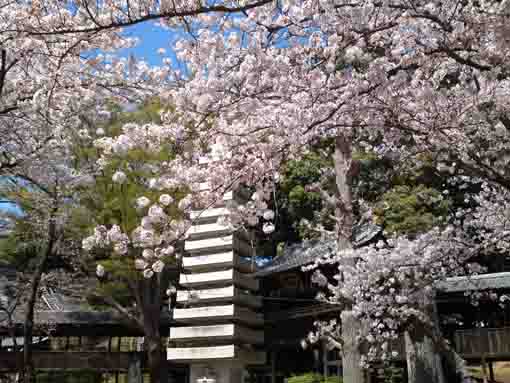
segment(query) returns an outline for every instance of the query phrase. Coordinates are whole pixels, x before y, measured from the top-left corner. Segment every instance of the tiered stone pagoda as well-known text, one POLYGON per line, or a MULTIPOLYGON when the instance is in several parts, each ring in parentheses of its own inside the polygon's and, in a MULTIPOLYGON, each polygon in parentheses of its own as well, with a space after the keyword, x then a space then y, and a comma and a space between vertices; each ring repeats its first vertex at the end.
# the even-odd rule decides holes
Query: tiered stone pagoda
POLYGON ((222 202, 210 209, 192 211, 191 216, 193 223, 184 247, 186 254, 183 258, 183 270, 178 281, 182 289, 177 292, 176 307, 173 311, 173 317, 176 324, 170 331, 169 347, 167 351, 168 360, 181 363, 190 363, 190 383, 203 382, 240 383, 244 381, 247 365, 262 364, 266 362, 265 353, 255 350, 264 343, 263 316, 257 312, 262 306, 262 300, 257 294, 260 282, 251 276, 252 272, 248 262, 243 262, 241 257, 250 255, 250 247, 235 234, 230 233, 227 228, 216 223, 219 216, 229 213, 224 205, 233 198, 231 192, 225 195, 222 202))

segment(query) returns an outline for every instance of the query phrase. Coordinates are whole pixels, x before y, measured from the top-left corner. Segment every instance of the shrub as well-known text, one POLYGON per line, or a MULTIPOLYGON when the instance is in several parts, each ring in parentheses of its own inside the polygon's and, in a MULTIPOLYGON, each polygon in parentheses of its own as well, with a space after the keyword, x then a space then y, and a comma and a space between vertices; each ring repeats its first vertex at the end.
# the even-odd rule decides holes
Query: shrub
POLYGON ((338 377, 334 376, 329 377, 325 378, 323 375, 316 373, 309 372, 304 374, 291 377, 287 379, 287 383, 342 383, 342 379, 338 377))

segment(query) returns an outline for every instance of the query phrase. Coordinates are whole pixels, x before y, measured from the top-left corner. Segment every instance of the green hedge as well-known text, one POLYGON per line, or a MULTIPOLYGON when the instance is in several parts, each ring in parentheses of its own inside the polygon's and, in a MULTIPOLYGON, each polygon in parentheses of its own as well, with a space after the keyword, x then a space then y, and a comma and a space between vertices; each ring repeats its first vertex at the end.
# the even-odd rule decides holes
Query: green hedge
POLYGON ((336 376, 333 376, 325 378, 323 375, 316 373, 310 373, 312 372, 294 376, 287 379, 287 383, 342 383, 342 379, 336 376))

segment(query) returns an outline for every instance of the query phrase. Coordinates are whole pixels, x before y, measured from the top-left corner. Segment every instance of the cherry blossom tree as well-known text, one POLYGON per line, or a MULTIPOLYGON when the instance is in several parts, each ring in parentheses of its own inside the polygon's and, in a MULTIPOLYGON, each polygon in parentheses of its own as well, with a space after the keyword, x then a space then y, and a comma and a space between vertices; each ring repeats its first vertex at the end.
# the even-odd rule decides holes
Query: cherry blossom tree
MULTIPOLYGON (((340 263, 339 278, 342 282, 331 285, 332 302, 345 302, 354 309, 341 315, 344 326, 352 314, 356 318, 369 318, 370 305, 385 318, 381 297, 388 293, 377 284, 378 257, 382 256, 388 266, 394 260, 400 278, 408 272, 417 274, 404 280, 417 281, 422 267, 430 281, 413 288, 417 305, 404 304, 409 315, 397 315, 391 325, 372 320, 367 327, 380 335, 391 334, 392 326, 404 327, 413 321, 429 328, 427 336, 438 340, 430 321, 429 304, 417 303, 423 299, 423 289, 453 275, 466 273, 466 267, 480 247, 473 247, 460 226, 432 232, 412 242, 400 238, 385 256, 381 248, 369 256, 350 251, 353 219, 351 185, 356 166, 351 154, 353 145, 365 146, 380 153, 404 156, 421 151, 433 153, 444 166, 457 168, 460 175, 478 176, 506 189, 508 133, 506 126, 508 81, 504 62, 508 52, 505 24, 507 20, 506 3, 417 2, 310 2, 271 4, 246 12, 245 17, 206 19, 198 26, 193 38, 177 45, 181 58, 188 63, 192 77, 175 95, 175 102, 186 120, 205 126, 199 133, 204 142, 221 142, 223 157, 211 182, 219 187, 227 179, 235 185, 245 183, 258 187, 257 197, 267 198, 282 160, 299 156, 319 138, 331 137, 335 140, 334 167, 337 187, 334 195, 324 195, 324 199, 336 210, 338 253, 333 256, 333 262, 340 263), (222 23, 223 28, 217 31, 210 24, 222 23), (365 286, 371 290, 358 292, 360 286, 365 286)), ((360 372, 356 372, 358 343, 344 344, 344 364, 347 382, 362 380, 360 372)), ((497 227, 505 227, 507 218, 502 218, 497 227)), ((396 299, 390 293, 388 307, 396 299)), ((389 275, 382 275, 383 281, 390 280, 389 275)), ((507 193, 501 190, 496 195, 503 196, 507 193)))
MULTIPOLYGON (((233 206, 232 224, 263 219, 264 205, 278 179, 278 170, 284 160, 300 157, 317 139, 331 137, 335 143, 334 157, 335 194, 323 193, 324 200, 335 210, 337 250, 331 261, 340 264, 338 279, 342 281, 357 280, 358 284, 336 283, 331 285, 332 301, 346 303, 342 324, 370 317, 370 311, 385 313, 383 300, 375 299, 387 291, 373 285, 379 259, 392 260, 400 278, 412 269, 406 280, 416 281, 420 270, 427 270, 427 283, 414 289, 418 303, 427 284, 433 285, 449 276, 465 273, 467 264, 475 253, 460 229, 435 230, 416 240, 398 239, 391 250, 372 249, 369 257, 352 250, 351 239, 353 221, 352 178, 357 166, 352 157, 352 145, 370 148, 378 153, 404 157, 420 151, 431 153, 447 167, 452 166, 471 177, 478 176, 503 188, 507 187, 505 162, 509 134, 505 126, 508 90, 505 61, 508 52, 506 3, 434 2, 289 2, 265 4, 235 16, 214 14, 196 18, 188 25, 193 37, 176 45, 179 56, 187 65, 189 76, 172 95, 182 122, 169 122, 152 131, 157 139, 164 139, 170 127, 174 132, 191 125, 194 129, 183 130, 196 154, 195 158, 178 157, 162 174, 177 174, 183 162, 197 165, 205 143, 215 147, 214 172, 199 175, 213 186, 209 198, 219 198, 226 190, 248 184, 256 189, 250 206, 233 206), (366 295, 371 298, 369 307, 362 299, 366 295), (358 293, 360 285, 370 289, 358 293), (435 268, 445 261, 449 266, 435 268)), ((391 317, 396 323, 369 322, 366 331, 377 333, 380 342, 394 327, 401 331, 411 322, 430 325, 429 304, 403 305, 409 314, 391 317)), ((343 341, 345 378, 348 383, 362 381, 358 341, 343 341)), ((437 340, 432 326, 426 335, 437 340)), ((382 275, 385 284, 392 278, 382 275)), ((396 297, 389 295, 392 305, 396 297)))
MULTIPOLYGON (((282 162, 301 157, 319 139, 330 138, 336 143, 333 155, 335 187, 334 193, 322 192, 324 201, 335 211, 337 251, 329 260, 340 265, 336 282, 330 283, 330 301, 346 305, 336 330, 346 332, 343 341, 334 343, 344 349, 345 382, 361 382, 359 342, 371 335, 381 347, 383 357, 388 339, 418 323, 429 330, 426 335, 436 341, 429 304, 423 304, 425 287, 435 285, 449 276, 474 271, 466 270, 470 260, 481 248, 468 239, 461 224, 434 230, 412 241, 398 237, 391 249, 352 250, 351 237, 354 222, 352 184, 358 166, 352 156, 352 146, 370 149, 381 155, 415 158, 417 152, 432 153, 440 164, 459 176, 478 177, 488 183, 490 192, 480 194, 479 204, 494 207, 466 213, 472 226, 497 221, 484 239, 490 243, 505 244, 492 238, 507 235, 494 228, 506 227, 507 215, 486 216, 506 201, 508 185, 508 26, 508 2, 435 1, 268 1, 254 2, 136 2, 76 3, 76 12, 58 4, 15 6, 22 24, 13 28, 32 43, 39 40, 50 46, 63 44, 87 41, 86 50, 109 39, 119 42, 118 28, 153 19, 190 36, 177 42, 175 48, 187 71, 172 78, 175 88, 162 87, 161 92, 174 103, 178 114, 162 114, 162 123, 131 127, 111 141, 103 141, 106 163, 110 152, 144 145, 155 151, 167 142, 177 142, 184 148, 170 161, 163 161, 154 168, 154 187, 185 186, 191 191, 185 202, 207 207, 228 191, 247 184, 255 190, 249 204, 232 204, 229 223, 234 227, 264 223, 267 232, 274 230, 266 201, 272 197, 282 162), (402 279, 401 286, 411 286, 425 272, 424 283, 411 288, 416 293, 415 304, 398 303, 406 315, 388 315, 398 296, 390 278, 402 279), (362 319, 367 329, 346 329, 358 319, 362 319), (199 192, 202 181, 209 183, 209 193, 199 192), (377 278, 381 263, 392 266, 377 278), (200 157, 212 156, 208 171, 200 157), (371 313, 389 321, 374 320, 371 313)), ((91 57, 73 63, 81 70, 89 66, 92 73, 109 80, 125 77, 112 75, 118 65, 102 65, 91 57)), ((118 173, 115 182, 124 182, 123 174, 118 173)), ((88 71, 72 78, 86 79, 88 71)), ((54 99, 48 89, 43 99, 54 99)), ((7 6, 3 19, 10 20, 7 6)), ((97 240, 105 234, 99 229, 97 240)))
POLYGON ((65 157, 60 156, 58 150, 54 150, 52 156, 44 158, 43 162, 30 165, 24 175, 17 173, 16 177, 8 177, 3 179, 0 189, 0 194, 23 210, 22 215, 15 218, 18 226, 13 229, 14 243, 20 248, 25 248, 33 267, 27 273, 26 277, 28 281, 25 289, 21 289, 26 296, 17 306, 24 306, 23 319, 24 330, 23 339, 23 368, 20 375, 23 382, 31 382, 36 377, 32 360, 32 350, 35 306, 40 292, 40 287, 44 273, 47 269, 49 260, 57 255, 65 240, 66 223, 68 223, 70 190, 68 186, 75 182, 76 176, 65 162, 65 157))
POLYGON ((176 292, 175 281, 182 250, 181 245, 189 224, 183 212, 187 210, 191 202, 187 186, 169 180, 162 185, 161 179, 155 177, 155 172, 163 163, 171 161, 179 145, 171 140, 152 142, 149 131, 159 119, 160 103, 149 102, 136 112, 122 113, 107 124, 100 125, 76 145, 78 166, 89 180, 77 188, 75 216, 91 235, 83 239, 82 247, 95 265, 95 272, 100 283, 91 295, 92 301, 105 305, 118 312, 131 327, 144 334, 144 346, 148 356, 148 367, 152 382, 165 382, 168 374, 163 338, 161 318, 168 315, 165 305, 166 300, 171 301, 176 292))

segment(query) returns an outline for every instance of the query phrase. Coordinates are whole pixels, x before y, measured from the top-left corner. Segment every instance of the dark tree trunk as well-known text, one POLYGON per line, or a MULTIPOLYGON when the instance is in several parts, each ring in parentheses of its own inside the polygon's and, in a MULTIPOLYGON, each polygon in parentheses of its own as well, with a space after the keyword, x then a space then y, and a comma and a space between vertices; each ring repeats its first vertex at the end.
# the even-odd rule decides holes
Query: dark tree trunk
POLYGON ((155 337, 147 338, 148 367, 150 374, 150 383, 167 383, 168 379, 168 375, 166 359, 164 357, 164 349, 161 340, 159 336, 155 337))
POLYGON ((159 276, 154 276, 150 279, 143 282, 143 315, 144 329, 146 344, 146 348, 148 356, 148 367, 150 374, 150 383, 168 383, 168 377, 167 364, 164 352, 160 331, 161 301, 160 280, 159 276))
POLYGON ((425 336, 420 340, 412 340, 408 332, 405 333, 406 357, 409 383, 445 383, 445 382, 440 355, 435 348, 433 342, 429 337, 425 336))
POLYGON ((414 334, 407 332, 405 334, 406 359, 408 372, 408 383, 446 383, 446 377, 443 369, 441 357, 443 353, 442 350, 438 349, 434 343, 433 338, 441 339, 442 335, 439 326, 439 321, 433 297, 428 297, 424 294, 422 300, 422 305, 434 323, 433 327, 428 331, 420 331, 420 329, 414 334))
POLYGON ((36 269, 31 281, 30 294, 26 306, 26 311, 24 321, 24 334, 23 357, 23 365, 22 378, 24 383, 31 383, 35 381, 35 374, 32 357, 33 328, 34 326, 34 310, 41 278, 45 268, 48 259, 52 252, 56 238, 56 230, 54 216, 56 210, 55 208, 49 220, 48 235, 48 243, 46 248, 38 262, 36 269))

